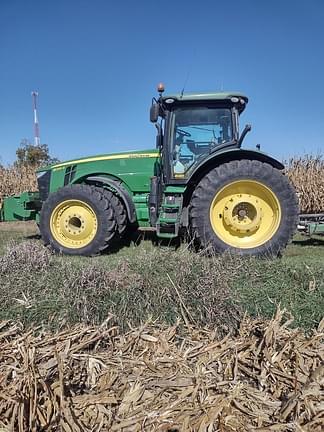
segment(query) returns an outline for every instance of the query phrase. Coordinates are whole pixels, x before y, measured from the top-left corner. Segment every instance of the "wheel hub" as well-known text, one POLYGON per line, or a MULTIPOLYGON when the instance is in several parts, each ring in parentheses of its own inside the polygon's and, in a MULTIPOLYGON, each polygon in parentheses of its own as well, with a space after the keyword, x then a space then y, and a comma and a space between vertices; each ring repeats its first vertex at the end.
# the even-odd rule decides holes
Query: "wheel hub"
POLYGON ((67 232, 65 233, 69 233, 73 236, 75 236, 82 233, 85 229, 85 221, 81 214, 76 214, 67 214, 69 215, 65 215, 65 219, 62 221, 64 225, 64 230, 67 232))
POLYGON ((254 232, 259 228, 262 217, 262 210, 261 206, 257 197, 246 194, 236 194, 229 199, 225 204, 223 214, 223 218, 226 225, 233 231, 244 234, 254 232))
POLYGON ((95 214, 91 208, 83 202, 70 200, 60 204, 54 211, 51 220, 51 227, 53 235, 57 240, 61 244, 68 247, 81 247, 85 246, 91 242, 95 235, 97 230, 97 219, 95 214))
POLYGON ((215 194, 210 207, 210 222, 216 236, 224 243, 229 246, 240 249, 251 249, 256 248, 266 243, 274 236, 278 229, 282 218, 281 207, 275 192, 263 183, 252 179, 240 179, 227 184, 215 194))

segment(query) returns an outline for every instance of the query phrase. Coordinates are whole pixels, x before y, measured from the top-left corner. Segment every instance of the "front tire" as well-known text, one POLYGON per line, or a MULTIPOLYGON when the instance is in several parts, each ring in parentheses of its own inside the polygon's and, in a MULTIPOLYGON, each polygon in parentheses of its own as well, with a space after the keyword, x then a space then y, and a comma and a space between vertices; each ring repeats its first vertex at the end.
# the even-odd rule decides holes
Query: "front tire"
POLYGON ((118 196, 117 196, 112 192, 106 189, 102 189, 102 192, 107 200, 110 202, 114 212, 114 216, 116 221, 118 234, 116 237, 117 239, 121 239, 124 235, 126 231, 128 224, 127 215, 126 210, 122 202, 118 196))
POLYGON ((278 255, 292 237, 296 229, 298 218, 298 207, 296 193, 286 177, 279 171, 268 164, 253 160, 240 160, 226 163, 210 171, 200 182, 192 195, 190 213, 191 225, 194 236, 203 248, 210 247, 216 252, 221 253, 227 250, 244 255, 254 255, 258 256, 271 255, 278 255))
POLYGON ((40 231, 45 245, 50 245, 55 251, 70 255, 84 255, 88 256, 97 254, 108 247, 115 236, 117 227, 111 202, 106 198, 101 189, 87 185, 70 185, 60 189, 56 192, 50 194, 48 198, 43 205, 40 216, 40 231))

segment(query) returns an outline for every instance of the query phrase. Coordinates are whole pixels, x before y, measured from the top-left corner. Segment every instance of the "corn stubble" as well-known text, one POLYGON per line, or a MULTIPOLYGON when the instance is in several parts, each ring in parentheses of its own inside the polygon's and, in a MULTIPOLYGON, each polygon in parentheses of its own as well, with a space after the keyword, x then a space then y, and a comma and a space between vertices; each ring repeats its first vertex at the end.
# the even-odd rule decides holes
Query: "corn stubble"
POLYGON ((323 342, 324 320, 313 334, 307 337, 299 330, 290 330, 285 311, 279 310, 271 321, 243 319, 238 334, 218 339, 214 331, 190 326, 180 331, 178 326, 158 326, 149 322, 122 335, 108 320, 98 327, 79 325, 54 335, 35 329, 25 333, 17 326, 5 321, 0 324, 0 427, 5 431, 50 431, 83 432, 96 430, 107 431, 239 431, 321 431, 324 423, 324 389, 323 342))

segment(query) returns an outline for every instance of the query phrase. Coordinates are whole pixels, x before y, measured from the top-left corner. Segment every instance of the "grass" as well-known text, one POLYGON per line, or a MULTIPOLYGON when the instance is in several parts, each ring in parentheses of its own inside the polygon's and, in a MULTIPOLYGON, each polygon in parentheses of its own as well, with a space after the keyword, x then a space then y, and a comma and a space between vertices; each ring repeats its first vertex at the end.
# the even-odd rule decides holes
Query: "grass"
POLYGON ((0 224, 0 320, 18 320, 27 326, 32 324, 48 326, 55 329, 79 322, 100 323, 112 313, 117 324, 124 329, 138 325, 149 318, 170 324, 175 323, 179 319, 201 325, 216 326, 221 334, 237 328, 239 320, 246 310, 251 316, 271 317, 279 304, 287 309, 295 318, 294 324, 308 331, 318 324, 323 315, 324 307, 324 239, 310 239, 298 237, 286 250, 282 258, 273 260, 246 259, 224 255, 220 257, 207 258, 189 251, 184 245, 177 250, 172 247, 157 247, 148 239, 121 249, 117 252, 92 258, 80 257, 66 257, 51 255, 35 234, 35 227, 31 224, 0 224))

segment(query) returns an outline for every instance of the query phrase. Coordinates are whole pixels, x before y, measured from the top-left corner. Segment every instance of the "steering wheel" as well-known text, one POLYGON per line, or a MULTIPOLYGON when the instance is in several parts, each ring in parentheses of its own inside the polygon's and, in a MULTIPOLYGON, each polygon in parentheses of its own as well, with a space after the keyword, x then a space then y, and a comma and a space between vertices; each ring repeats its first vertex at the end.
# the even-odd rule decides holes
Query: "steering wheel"
POLYGON ((181 129, 177 129, 176 132, 176 133, 180 133, 178 134, 183 137, 183 136, 190 137, 191 137, 191 134, 181 129))

